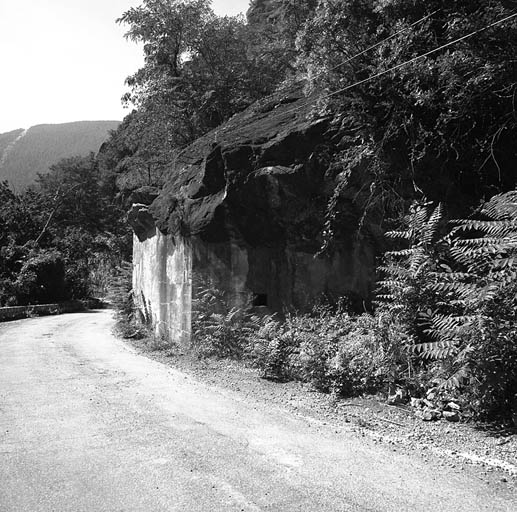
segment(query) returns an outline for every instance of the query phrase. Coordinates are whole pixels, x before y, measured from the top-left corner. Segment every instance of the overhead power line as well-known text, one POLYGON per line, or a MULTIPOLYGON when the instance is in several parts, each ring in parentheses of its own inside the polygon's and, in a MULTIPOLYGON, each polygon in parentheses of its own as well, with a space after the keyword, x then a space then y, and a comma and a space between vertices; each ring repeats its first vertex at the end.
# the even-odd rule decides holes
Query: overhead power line
POLYGON ((401 30, 380 41, 360 52, 352 56, 346 60, 341 63, 336 65, 325 72, 333 71, 363 55, 402 34, 408 31, 417 25, 425 21, 436 13, 441 10, 439 8, 431 13, 422 18, 418 20, 401 30))
POLYGON ((505 22, 517 16, 517 12, 472 32, 454 40, 444 44, 425 53, 417 56, 411 59, 359 81, 345 87, 323 96, 324 99, 346 91, 352 88, 394 71, 406 65, 410 64, 462 41, 478 34, 488 29, 505 22))
MULTIPOLYGON (((442 9, 438 9, 423 17, 404 28, 382 40, 354 55, 342 62, 336 65, 329 70, 325 70, 325 73, 335 70, 354 60, 359 57, 393 39, 398 36, 407 32, 414 27, 430 18, 432 16, 442 9)), ((278 115, 281 115, 295 111, 303 107, 295 107, 294 109, 286 111, 278 115)), ((178 153, 177 158, 178 158, 184 153, 185 153, 189 145, 178 153)), ((215 128, 215 136, 216 138, 221 128, 215 128)), ((271 118, 279 117, 278 116, 271 116, 271 118)))
MULTIPOLYGON (((322 96, 321 99, 326 99, 342 93, 353 88, 385 75, 389 73, 454 45, 462 41, 470 38, 482 32, 516 17, 517 12, 514 13, 483 27, 442 45, 394 66, 388 69, 375 74, 337 90, 322 96)), ((415 25, 423 21, 433 15, 435 11, 403 30, 366 49, 330 70, 335 69, 372 49, 377 47, 394 37, 408 30, 415 25)), ((294 112, 305 107, 305 105, 300 105, 291 109, 279 113, 269 118, 272 119, 294 112)), ((188 146, 178 153, 177 157, 180 157, 188 148, 188 146)), ((216 137, 219 130, 216 128, 216 137)))

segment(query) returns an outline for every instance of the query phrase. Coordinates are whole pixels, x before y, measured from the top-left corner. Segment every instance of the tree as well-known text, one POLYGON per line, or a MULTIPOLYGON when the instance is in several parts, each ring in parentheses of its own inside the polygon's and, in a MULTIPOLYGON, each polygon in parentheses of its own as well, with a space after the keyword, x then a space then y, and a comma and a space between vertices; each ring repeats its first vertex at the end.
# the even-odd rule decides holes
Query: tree
MULTIPOLYGON (((200 136, 213 129, 258 99, 272 92, 286 76, 288 69, 294 66, 294 57, 291 51, 286 52, 287 39, 283 35, 268 39, 265 35, 272 27, 261 24, 247 24, 242 17, 219 17, 212 12, 209 0, 144 0, 143 4, 124 13, 118 21, 128 26, 127 38, 144 44, 145 65, 126 80, 131 90, 122 99, 128 104, 134 105, 135 109, 111 138, 104 150, 119 154, 121 159, 108 165, 119 175, 120 184, 130 189, 145 185, 160 185, 164 171, 176 152, 200 136)), ((292 35, 289 44, 294 48, 294 40, 292 35)))
POLYGON ((65 298, 84 298, 92 293, 92 275, 96 275, 96 284, 105 279, 110 268, 118 264, 123 257, 128 255, 130 248, 129 230, 124 221, 124 211, 116 202, 106 176, 101 176, 96 157, 92 154, 85 157, 74 157, 61 160, 52 166, 48 174, 40 176, 36 185, 20 194, 14 194, 5 183, 0 184, 0 304, 10 304, 61 300, 65 298))
POLYGON ((432 0, 428 2, 405 2, 397 0, 342 0, 321 2, 298 39, 300 72, 306 75, 313 89, 321 91, 320 111, 332 115, 342 134, 334 158, 338 183, 357 173, 371 176, 371 192, 365 204, 378 206, 381 211, 378 217, 400 214, 412 199, 424 197, 446 203, 454 216, 464 215, 480 201, 515 187, 517 161, 515 99, 517 92, 517 70, 514 56, 517 50, 517 17, 495 26, 490 25, 512 14, 511 3, 503 0, 432 0), (474 36, 453 42, 474 32, 474 36), (444 45, 450 45, 439 51, 434 50, 444 45))
POLYGON ((17 195, 11 190, 6 182, 0 182, 0 305, 10 305, 16 302, 16 294, 14 282, 32 248, 31 243, 40 231, 38 200, 38 196, 32 192, 27 192, 22 196, 17 195), (31 200, 26 201, 25 197, 31 200))
POLYGON ((284 79, 288 79, 296 76, 296 64, 298 53, 296 46, 296 40, 306 21, 316 10, 318 0, 252 0, 247 14, 249 37, 252 41, 249 51, 253 57, 264 64, 264 70, 269 72, 264 76, 273 83, 278 84, 284 79))
POLYGON ((51 238, 47 243, 62 254, 65 262, 67 289, 69 295, 76 297, 84 297, 92 293, 91 273, 98 273, 100 268, 107 272, 109 268, 119 264, 120 260, 130 252, 130 241, 129 228, 125 225, 122 205, 117 204, 111 187, 106 185, 108 177, 102 175, 95 155, 91 154, 85 157, 75 157, 63 159, 51 167, 48 174, 40 176, 38 180, 39 192, 44 201, 45 221, 36 243, 47 237, 51 238))
POLYGON ((133 104, 141 114, 145 111, 152 117, 152 121, 173 134, 175 145, 180 146, 190 142, 202 133, 220 123, 225 114, 221 113, 211 123, 210 116, 205 116, 206 125, 199 121, 205 104, 213 102, 212 111, 223 110, 224 106, 213 101, 220 87, 228 82, 226 75, 239 64, 233 59, 227 59, 227 54, 236 46, 241 46, 239 30, 243 25, 243 20, 236 18, 219 19, 210 8, 210 2, 206 0, 144 0, 143 5, 126 12, 118 21, 130 26, 125 37, 144 44, 145 65, 126 80, 132 91, 123 98, 127 102, 133 104))
POLYGON ((91 230, 99 230, 102 226, 102 222, 104 206, 100 196, 100 177, 95 157, 92 152, 88 157, 77 156, 63 159, 50 167, 49 173, 38 175, 37 184, 42 195, 50 200, 48 205, 49 213, 49 221, 58 224, 62 227, 72 225, 80 225, 84 228, 91 230))

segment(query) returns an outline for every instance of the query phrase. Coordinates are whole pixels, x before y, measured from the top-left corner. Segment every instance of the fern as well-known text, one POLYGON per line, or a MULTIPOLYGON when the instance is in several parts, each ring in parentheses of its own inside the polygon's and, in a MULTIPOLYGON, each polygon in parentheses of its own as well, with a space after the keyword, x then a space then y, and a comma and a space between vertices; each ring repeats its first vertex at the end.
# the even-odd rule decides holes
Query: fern
POLYGON ((405 226, 403 229, 386 233, 386 237, 399 241, 406 241, 407 247, 385 253, 385 264, 378 269, 384 274, 384 279, 380 280, 378 284, 377 303, 384 311, 388 311, 396 315, 412 314, 416 312, 415 308, 420 301, 419 297, 425 291, 422 287, 422 281, 434 271, 434 255, 440 244, 440 228, 443 218, 443 208, 440 204, 436 207, 428 202, 413 205, 409 214, 404 221, 405 226))
POLYGON ((480 208, 477 219, 451 221, 449 233, 444 237, 440 237, 444 211, 441 205, 434 207, 428 203, 413 206, 405 228, 386 234, 393 239, 407 242, 408 247, 386 253, 386 263, 380 269, 385 277, 381 282, 377 300, 381 308, 405 322, 416 341, 407 349, 422 361, 439 360, 446 362, 449 369, 441 384, 447 388, 463 385, 469 382, 469 374, 476 365, 473 357, 473 348, 470 340, 480 321, 484 322, 486 312, 505 288, 517 281, 517 191, 497 196, 480 208))
POLYGON ((496 196, 481 208, 480 215, 486 218, 478 220, 455 221, 455 233, 457 237, 460 232, 463 237, 454 239, 451 254, 457 263, 466 267, 471 272, 477 275, 480 282, 484 279, 490 283, 490 289, 484 292, 489 295, 494 288, 493 283, 505 285, 517 279, 517 192, 512 192, 496 196))

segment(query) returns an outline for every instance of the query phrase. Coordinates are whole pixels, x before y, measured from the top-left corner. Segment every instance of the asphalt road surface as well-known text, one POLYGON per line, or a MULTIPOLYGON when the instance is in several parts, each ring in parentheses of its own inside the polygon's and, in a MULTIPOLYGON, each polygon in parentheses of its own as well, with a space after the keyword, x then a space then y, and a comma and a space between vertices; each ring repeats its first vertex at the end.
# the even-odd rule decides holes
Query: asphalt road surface
POLYGON ((179 372, 141 356, 110 334, 113 322, 108 311, 21 320, 0 324, 0 512, 77 511, 180 511, 184 512, 283 511, 482 511, 517 510, 516 497, 473 476, 427 465, 419 455, 407 456, 362 440, 358 435, 342 433, 271 406, 246 402, 236 393, 208 387, 179 372))

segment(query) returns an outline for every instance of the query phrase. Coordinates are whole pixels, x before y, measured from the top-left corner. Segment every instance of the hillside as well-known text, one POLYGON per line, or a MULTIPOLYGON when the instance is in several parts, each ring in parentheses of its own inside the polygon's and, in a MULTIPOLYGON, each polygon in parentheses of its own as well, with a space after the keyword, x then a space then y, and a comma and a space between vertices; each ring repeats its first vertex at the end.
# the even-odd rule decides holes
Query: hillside
POLYGON ((7 180, 12 188, 19 191, 33 182, 39 173, 45 173, 51 165, 65 157, 80 155, 85 155, 91 152, 96 152, 107 137, 109 130, 116 129, 119 124, 119 121, 81 121, 69 123, 50 125, 37 125, 25 130, 21 129, 2 134, 0 134, 0 181, 7 180))

